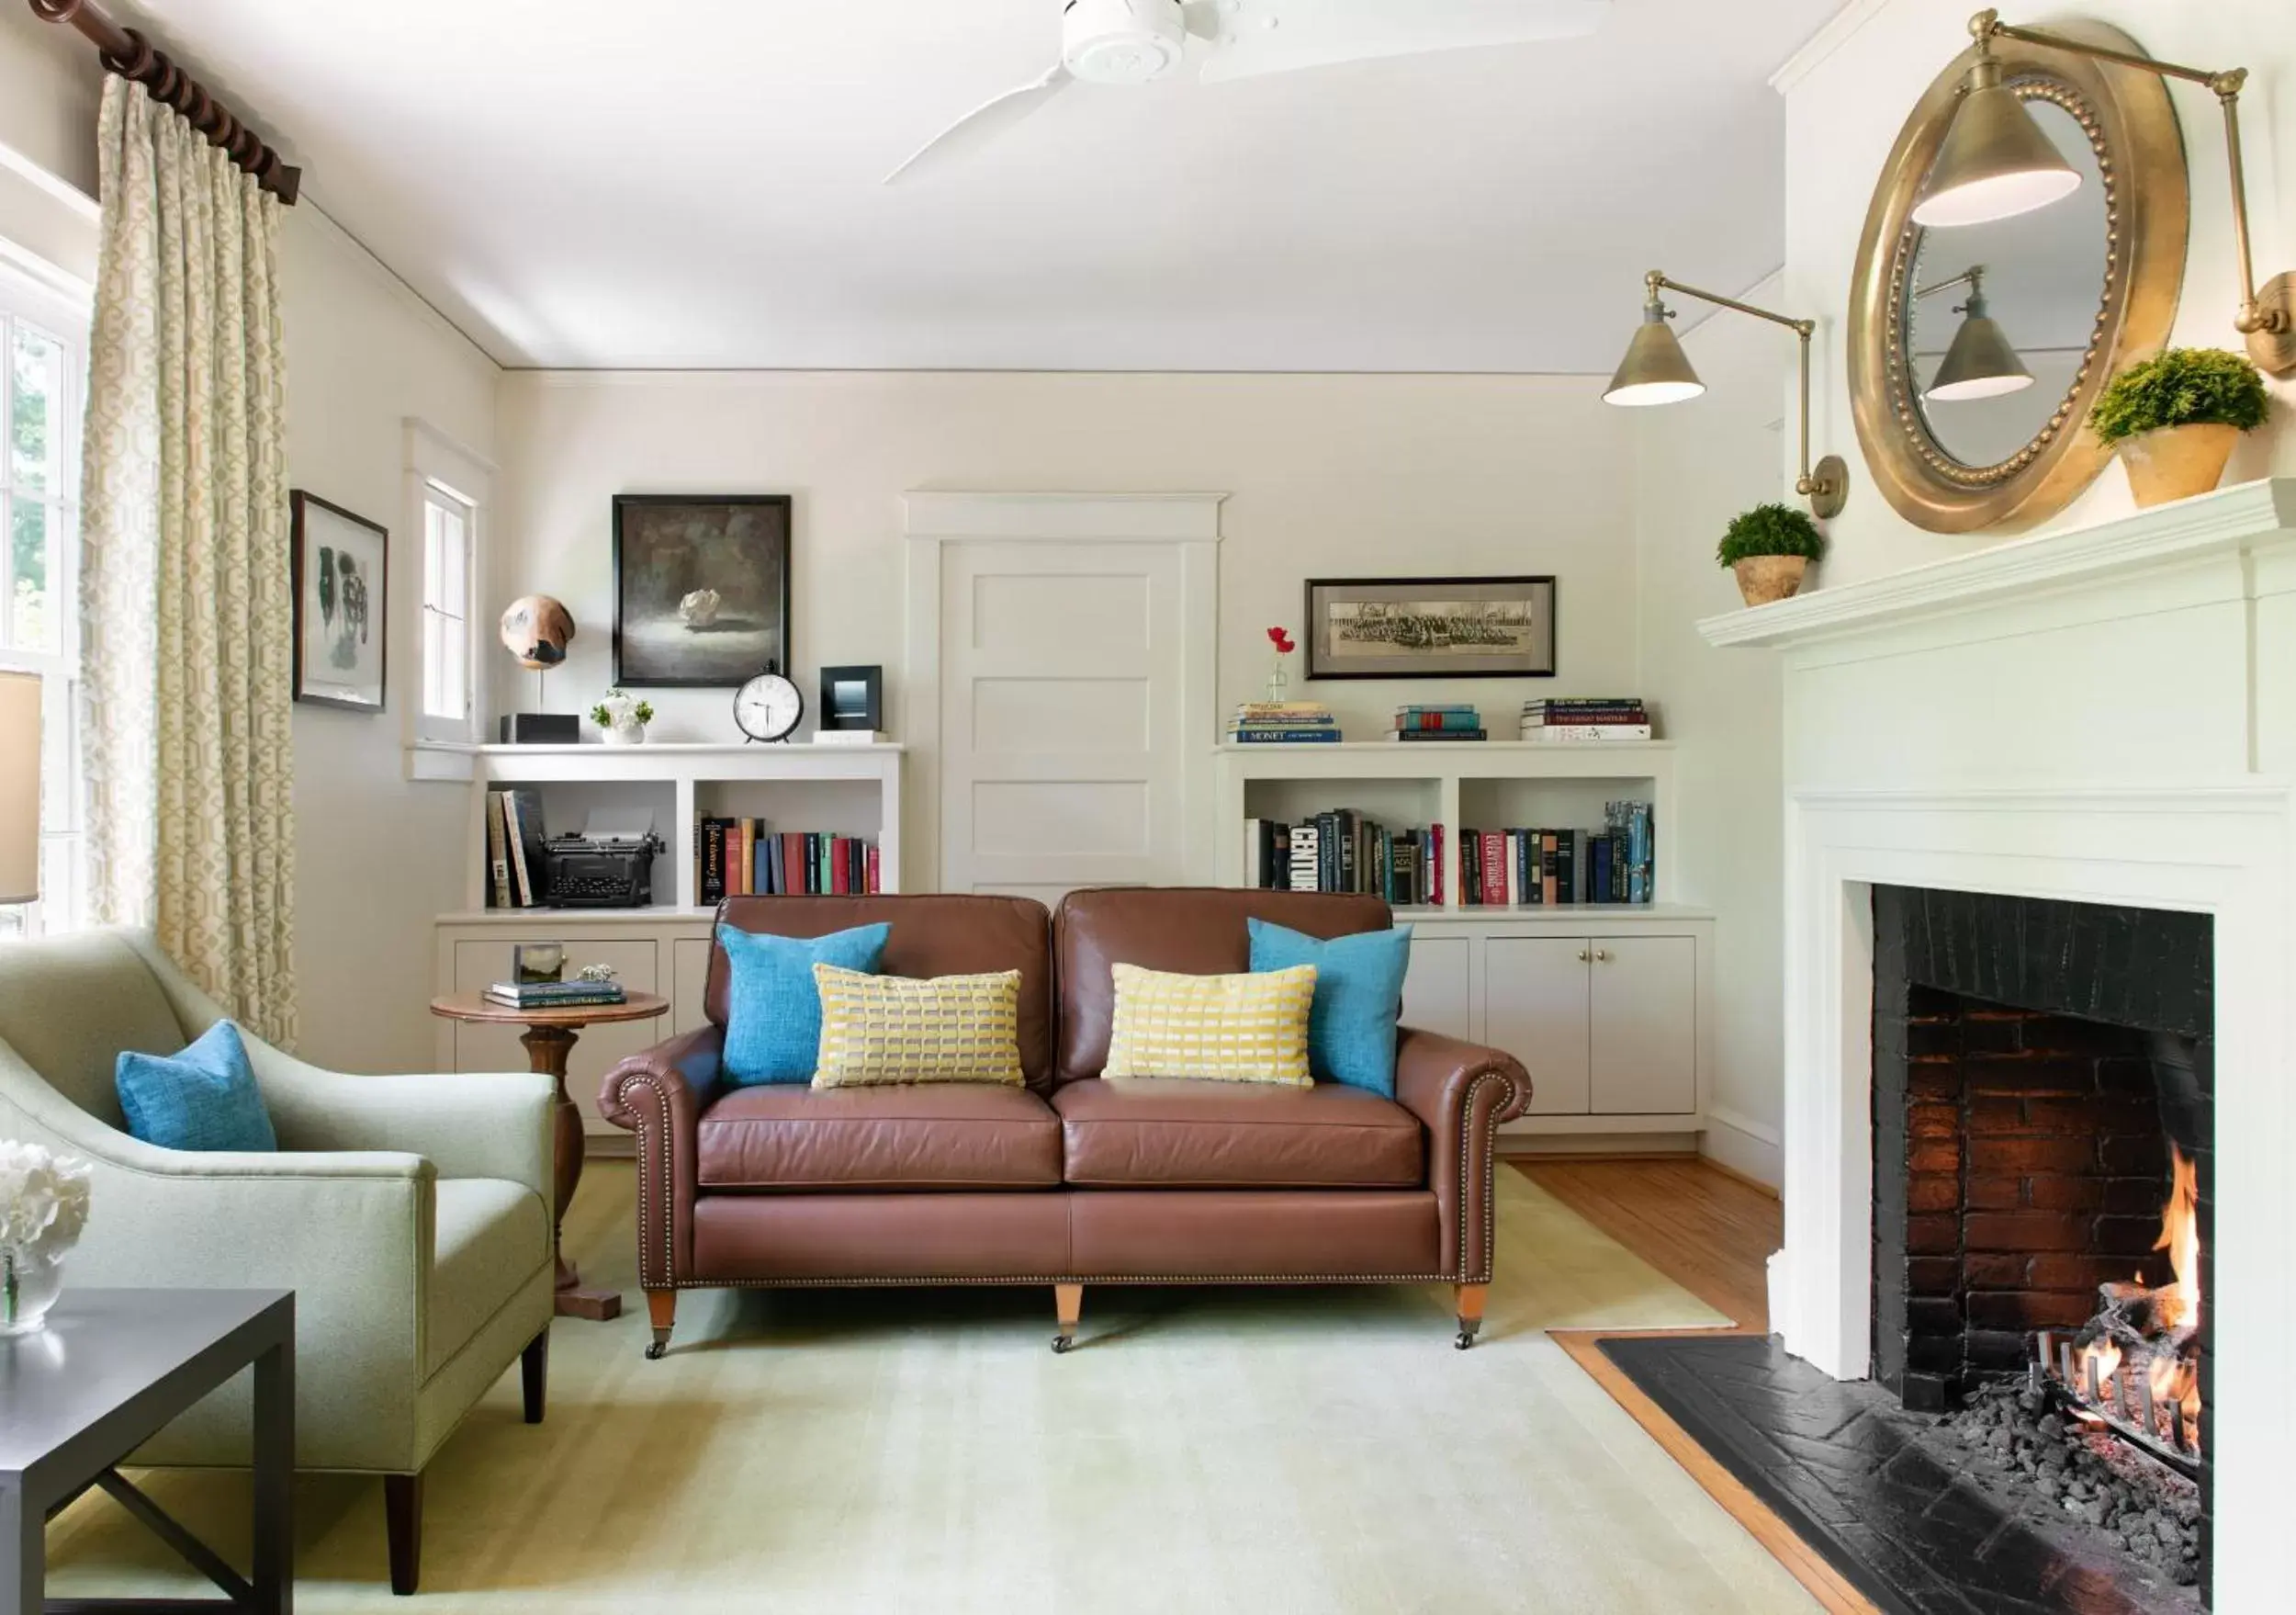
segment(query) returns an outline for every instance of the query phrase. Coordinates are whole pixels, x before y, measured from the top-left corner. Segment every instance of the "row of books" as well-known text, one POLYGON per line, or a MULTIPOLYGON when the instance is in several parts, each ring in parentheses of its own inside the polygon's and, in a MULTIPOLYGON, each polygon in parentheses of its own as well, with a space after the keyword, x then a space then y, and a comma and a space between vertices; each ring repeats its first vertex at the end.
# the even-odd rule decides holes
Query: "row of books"
POLYGON ((496 982, 485 988, 484 997, 489 1000, 523 1011, 542 1008, 582 1008, 620 1004, 626 1001, 625 989, 616 982, 579 979, 572 981, 496 982))
POLYGON ((1389 738, 1394 741, 1435 742, 1456 741, 1482 741, 1488 738, 1479 709, 1467 704, 1444 704, 1440 705, 1407 705, 1397 708, 1389 738))
POLYGON ((1376 894, 1396 906, 1423 906, 1444 901, 1443 830, 1441 825, 1397 830, 1348 809, 1336 809, 1295 824, 1258 819, 1245 820, 1245 883, 1265 889, 1376 894))
POLYGON ((820 895, 876 894, 880 889, 880 862, 877 845, 858 838, 827 832, 771 831, 763 819, 702 817, 696 822, 696 887, 699 901, 705 907, 735 895, 820 895))
POLYGON ((1473 906, 1551 906, 1562 904, 1646 904, 1654 900, 1654 834, 1649 803, 1617 800, 1607 805, 1602 829, 1462 830, 1460 842, 1462 900, 1473 906))
POLYGON ((1337 743, 1342 738, 1335 717, 1327 706, 1314 702, 1248 703, 1239 704, 1226 731, 1230 742, 1249 744, 1296 743, 1337 743))
POLYGON ((1647 741, 1654 739, 1654 728, 1647 705, 1638 697, 1582 697, 1536 700, 1524 703, 1521 719, 1521 735, 1525 741, 1554 742, 1647 741))
POLYGON ((530 788, 489 791, 486 805, 486 835, 489 871, 488 898, 489 907, 536 907, 546 901, 548 872, 544 853, 545 833, 540 793, 530 788))

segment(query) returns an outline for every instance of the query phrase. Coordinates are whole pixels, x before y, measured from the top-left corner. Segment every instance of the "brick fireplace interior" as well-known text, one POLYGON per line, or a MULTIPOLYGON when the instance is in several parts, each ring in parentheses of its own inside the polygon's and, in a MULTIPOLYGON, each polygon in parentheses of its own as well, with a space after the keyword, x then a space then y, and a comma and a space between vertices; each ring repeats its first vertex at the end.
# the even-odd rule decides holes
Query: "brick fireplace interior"
POLYGON ((2170 1280, 2159 1238, 2173 1146, 2196 1165, 2202 1297, 2199 1346, 2202 1565, 2207 1564, 2210 1248, 2212 1245, 2212 921, 2202 915, 1877 886, 1874 887, 1874 1376, 1913 1407, 1942 1411, 1985 1378, 2025 1372, 2038 1330, 2077 1331, 2099 1309, 2099 1285, 2135 1278, 2155 1286, 2170 1280))

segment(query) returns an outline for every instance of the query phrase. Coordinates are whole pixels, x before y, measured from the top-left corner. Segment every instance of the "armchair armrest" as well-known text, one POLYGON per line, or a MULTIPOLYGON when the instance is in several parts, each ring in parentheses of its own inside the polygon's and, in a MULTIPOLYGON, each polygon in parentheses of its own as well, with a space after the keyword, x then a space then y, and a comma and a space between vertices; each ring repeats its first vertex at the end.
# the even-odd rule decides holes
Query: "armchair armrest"
POLYGON ((610 1122, 636 1134, 639 1277, 642 1287, 669 1288, 692 1270, 693 1199, 698 1186, 697 1121, 719 1093, 724 1030, 706 1024, 621 1061, 602 1080, 599 1111, 610 1122))
POLYGON ((1530 1079, 1520 1063, 1506 1053, 1408 1027, 1400 1033, 1397 1054, 1396 1099, 1422 1121, 1430 1137, 1428 1182, 1437 1196, 1441 1264, 1462 1283, 1484 1283, 1490 1281, 1494 1244, 1494 1127, 1520 1114, 1531 1093, 1530 1079))
POLYGON ((428 1158, 441 1177, 493 1179, 519 1182, 550 1204, 554 1196, 551 1079, 532 1073, 377 1076, 340 1075, 317 1069, 249 1039, 249 1052, 282 1148, 307 1151, 402 1151, 428 1158))

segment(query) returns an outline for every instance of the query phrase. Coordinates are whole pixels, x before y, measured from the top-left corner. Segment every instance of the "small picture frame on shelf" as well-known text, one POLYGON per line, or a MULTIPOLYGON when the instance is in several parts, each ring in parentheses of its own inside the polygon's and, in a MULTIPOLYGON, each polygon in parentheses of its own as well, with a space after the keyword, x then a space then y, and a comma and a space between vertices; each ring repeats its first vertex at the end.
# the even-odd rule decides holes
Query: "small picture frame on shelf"
POLYGON ((1306 676, 1309 680, 1510 677, 1550 677, 1556 674, 1556 579, 1550 575, 1308 580, 1306 589, 1306 676))
POLYGON ((821 729, 873 731, 883 729, 883 671, 881 665, 825 667, 820 670, 819 726, 821 729))
POLYGON ((555 942, 514 943, 512 980, 518 985, 560 982, 568 957, 565 943, 555 942))

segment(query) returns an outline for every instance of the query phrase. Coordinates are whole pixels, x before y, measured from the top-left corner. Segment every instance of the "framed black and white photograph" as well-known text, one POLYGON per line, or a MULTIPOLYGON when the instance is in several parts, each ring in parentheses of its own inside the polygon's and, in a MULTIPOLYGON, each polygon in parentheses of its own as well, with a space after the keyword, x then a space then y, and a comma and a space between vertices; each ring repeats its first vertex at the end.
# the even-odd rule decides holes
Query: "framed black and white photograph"
POLYGON ((768 666, 791 667, 790 632, 792 501, 788 495, 690 496, 625 494, 613 498, 614 682, 619 686, 738 686, 768 666))
POLYGON ((1309 680, 1554 676, 1556 670, 1556 580, 1551 576, 1309 580, 1306 585, 1306 676, 1309 680))
POLYGON ((376 714, 385 709, 387 691, 387 622, 388 537, 386 528, 311 493, 291 490, 291 568, 294 594, 294 700, 376 714))
POLYGON ((823 729, 874 731, 884 728, 881 665, 825 667, 820 670, 821 698, 818 723, 823 729))

